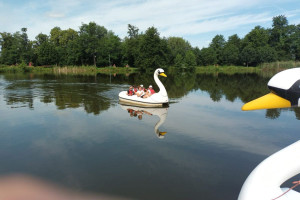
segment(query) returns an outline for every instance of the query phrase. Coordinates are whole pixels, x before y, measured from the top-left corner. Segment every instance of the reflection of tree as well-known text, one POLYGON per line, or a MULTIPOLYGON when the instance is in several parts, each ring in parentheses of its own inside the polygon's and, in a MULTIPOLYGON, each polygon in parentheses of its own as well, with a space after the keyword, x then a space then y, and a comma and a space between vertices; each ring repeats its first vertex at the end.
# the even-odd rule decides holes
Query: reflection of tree
POLYGON ((245 103, 267 93, 268 89, 266 85, 268 80, 256 74, 247 74, 243 75, 237 74, 232 75, 218 74, 216 76, 211 74, 207 75, 208 74, 198 74, 196 80, 195 89, 200 89, 209 93, 212 99, 212 100, 216 101, 220 100, 220 96, 224 95, 226 99, 232 102, 238 98, 242 100, 245 103))
POLYGON ((41 102, 46 103, 50 103, 54 102, 58 109, 74 108, 83 107, 87 113, 91 113, 98 114, 103 110, 107 110, 110 106, 110 100, 106 97, 100 94, 106 91, 111 87, 101 85, 103 86, 97 84, 97 77, 81 76, 59 76, 49 75, 37 76, 33 81, 29 80, 27 75, 24 75, 21 77, 14 78, 12 75, 4 76, 9 85, 6 89, 5 99, 10 105, 22 103, 28 103, 28 107, 33 108, 33 98, 39 98, 41 102))
MULTIPOLYGON (((273 119, 275 119, 279 117, 281 113, 281 111, 284 109, 268 109, 266 112, 266 118, 273 119)), ((296 119, 300 120, 300 108, 298 107, 291 107, 293 108, 289 108, 288 110, 294 112, 296 117, 296 119)))
POLYGON ((299 107, 295 107, 290 109, 293 110, 297 119, 300 120, 300 108, 299 107))
POLYGON ((189 73, 185 72, 183 73, 179 73, 173 74, 167 78, 167 79, 165 82, 165 87, 167 88, 168 94, 170 98, 179 98, 185 95, 194 88, 195 84, 195 80, 196 76, 194 73, 189 73))
POLYGON ((8 106, 9 105, 14 105, 19 106, 19 104, 25 105, 30 108, 33 109, 33 100, 34 96, 33 91, 29 88, 33 88, 34 83, 30 81, 20 81, 17 77, 15 78, 12 76, 8 76, 9 80, 13 81, 12 84, 8 85, 5 89, 4 97, 5 97, 8 106))
POLYGON ((220 101, 222 97, 222 94, 220 90, 215 89, 214 91, 211 91, 210 96, 211 99, 216 102, 220 101))
POLYGON ((277 119, 280 115, 281 112, 280 109, 267 109, 266 112, 266 116, 265 114, 266 118, 273 119, 277 119))

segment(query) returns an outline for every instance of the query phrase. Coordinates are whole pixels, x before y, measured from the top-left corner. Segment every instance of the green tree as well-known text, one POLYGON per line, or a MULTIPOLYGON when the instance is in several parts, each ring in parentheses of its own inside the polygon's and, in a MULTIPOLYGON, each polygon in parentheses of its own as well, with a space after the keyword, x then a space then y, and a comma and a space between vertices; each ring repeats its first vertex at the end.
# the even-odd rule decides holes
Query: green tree
POLYGON ((223 59, 223 63, 226 65, 237 65, 239 62, 239 48, 233 44, 228 43, 224 46, 222 58, 223 59))
POLYGON ((99 57, 97 59, 97 65, 103 66, 114 65, 121 65, 121 55, 122 51, 121 46, 121 39, 117 36, 111 31, 107 31, 109 32, 100 40, 98 52, 99 57))
POLYGON ((275 49, 269 46, 268 43, 270 38, 269 34, 267 30, 259 26, 257 26, 249 32, 245 37, 243 40, 243 46, 245 46, 244 51, 242 51, 242 56, 247 56, 247 58, 243 58, 243 62, 253 65, 256 65, 260 63, 266 62, 270 62, 275 61, 277 57, 275 49), (255 50, 255 54, 251 51, 255 50))
POLYGON ((250 43, 251 44, 253 48, 263 47, 268 45, 269 39, 269 35, 268 31, 260 26, 257 26, 249 32, 244 38, 243 42, 247 45, 250 43))
POLYGON ((50 65, 57 64, 58 62, 57 52, 54 45, 49 40, 48 36, 44 34, 40 33, 36 38, 35 48, 35 52, 37 56, 37 60, 36 61, 38 65, 50 65))
POLYGON ((131 66, 136 67, 135 64, 139 53, 138 48, 140 40, 140 38, 139 29, 136 27, 130 24, 128 24, 128 37, 125 37, 122 47, 123 56, 122 61, 125 65, 128 64, 131 66))
POLYGON ((16 64, 23 62, 28 63, 32 59, 33 55, 32 47, 32 43, 28 38, 27 33, 27 29, 22 27, 21 32, 21 33, 18 31, 13 34, 7 33, 6 32, 0 33, 1 57, 0 55, 0 57, 1 63, 9 65, 16 64))
POLYGON ((33 60, 33 51, 32 44, 33 44, 28 38, 27 32, 27 28, 22 28, 21 31, 22 32, 20 36, 20 60, 26 63, 27 64, 31 61, 33 60))
POLYGON ((228 40, 226 44, 231 44, 235 46, 240 49, 241 47, 241 40, 237 34, 235 34, 230 36, 229 35, 228 40))
POLYGON ((182 38, 178 37, 169 37, 167 40, 168 48, 170 53, 169 56, 169 65, 174 65, 175 63, 175 59, 178 54, 179 54, 183 57, 185 57, 187 52, 192 50, 190 43, 182 38))
POLYGON ((216 53, 213 48, 209 47, 207 48, 202 48, 201 51, 201 63, 204 63, 202 64, 206 66, 209 65, 213 65, 217 63, 217 57, 216 53))
POLYGON ((211 48, 215 51, 216 54, 217 62, 216 64, 221 64, 223 63, 223 59, 222 56, 224 47, 226 43, 226 42, 223 35, 216 35, 212 40, 212 41, 209 46, 211 48))
POLYGON ((240 61, 239 57, 241 50, 241 39, 237 36, 239 35, 235 34, 228 37, 228 40, 224 46, 222 58, 223 60, 223 64, 228 65, 240 65, 240 61))
POLYGON ((139 34, 139 29, 133 25, 129 24, 128 25, 128 31, 127 31, 129 38, 138 38, 139 34))
POLYGON ((289 45, 285 42, 288 40, 288 21, 286 17, 282 15, 278 15, 280 16, 273 17, 273 21, 272 28, 270 31, 271 32, 270 39, 270 45, 275 48, 276 52, 277 51, 279 61, 280 60, 287 60, 292 59, 291 57, 289 45))
POLYGON ((197 47, 196 46, 193 50, 194 53, 196 57, 196 65, 198 66, 203 65, 201 58, 201 50, 197 47))
POLYGON ((96 65, 96 59, 100 57, 104 57, 106 55, 101 55, 97 50, 100 48, 104 48, 98 45, 102 45, 101 44, 100 40, 107 34, 107 30, 105 27, 97 25, 95 22, 91 22, 88 24, 82 24, 79 31, 79 42, 81 57, 82 64, 89 65, 96 65))
POLYGON ((285 41, 285 42, 288 47, 291 59, 294 60, 300 60, 300 24, 298 25, 290 25, 287 27, 288 31, 288 36, 285 41))
POLYGON ((139 53, 137 58, 136 61, 136 66, 138 66, 142 69, 155 69, 162 66, 166 65, 167 61, 167 56, 166 58, 167 50, 167 42, 165 39, 161 39, 159 35, 159 33, 156 28, 152 27, 151 27, 146 30, 145 34, 141 36, 141 38, 138 49, 139 49, 139 53))
POLYGON ((256 56, 257 60, 255 60, 259 63, 270 62, 276 61, 277 57, 276 50, 273 48, 269 46, 264 46, 262 47, 258 47, 256 51, 257 51, 257 58, 256 56))
POLYGON ((241 59, 242 62, 248 67, 250 65, 255 64, 256 59, 257 55, 256 51, 255 50, 252 46, 251 44, 250 44, 246 46, 242 51, 240 55, 241 59))
POLYGON ((1 38, 0 36, 1 54, 1 63, 8 65, 10 65, 18 63, 19 60, 17 52, 17 48, 18 48, 16 44, 17 43, 15 38, 14 37, 11 33, 3 32, 1 34, 0 32, 1 38))
POLYGON ((197 63, 196 61, 196 57, 192 50, 190 50, 186 52, 184 60, 185 62, 185 66, 190 69, 196 67, 197 63))
POLYGON ((180 67, 184 67, 184 59, 182 55, 181 54, 177 54, 177 55, 174 60, 174 63, 175 67, 182 68, 180 67))

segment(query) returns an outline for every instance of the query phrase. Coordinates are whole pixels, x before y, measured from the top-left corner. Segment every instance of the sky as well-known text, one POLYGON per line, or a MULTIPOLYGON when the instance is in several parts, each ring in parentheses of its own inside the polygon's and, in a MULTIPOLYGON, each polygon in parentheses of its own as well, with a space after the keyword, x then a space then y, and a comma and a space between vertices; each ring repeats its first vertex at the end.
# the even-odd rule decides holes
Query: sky
POLYGON ((300 0, 232 0, 228 1, 220 0, 51 0, 0 0, 0 32, 8 32, 13 33, 26 26, 29 38, 32 40, 40 33, 49 34, 51 29, 57 26, 64 30, 70 28, 78 31, 80 26, 84 23, 94 22, 112 31, 122 39, 127 35, 127 28, 128 24, 136 26, 140 32, 144 32, 150 27, 154 26, 159 32, 161 37, 181 37, 190 42, 191 46, 200 48, 207 47, 215 35, 222 34, 227 40, 230 35, 237 34, 241 39, 256 26, 259 25, 265 28, 272 28, 272 18, 279 15, 283 15, 287 17, 289 24, 300 24, 300 0))

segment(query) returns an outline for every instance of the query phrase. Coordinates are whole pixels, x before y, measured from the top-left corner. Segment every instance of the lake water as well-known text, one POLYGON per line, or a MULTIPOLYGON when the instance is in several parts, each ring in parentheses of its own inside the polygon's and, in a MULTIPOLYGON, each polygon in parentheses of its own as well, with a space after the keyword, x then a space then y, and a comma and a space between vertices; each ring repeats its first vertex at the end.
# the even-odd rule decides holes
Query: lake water
POLYGON ((118 92, 127 89, 130 84, 155 85, 151 74, 79 76, 19 74, 0 74, 0 175, 15 173, 24 173, 63 185, 77 191, 110 194, 136 199, 236 199, 243 183, 255 166, 268 156, 299 139, 299 129, 300 109, 279 109, 244 112, 240 110, 244 103, 267 93, 267 83, 269 79, 255 74, 241 75, 197 75, 190 73, 175 73, 161 79, 167 90, 171 102, 169 108, 159 109, 145 109, 123 106, 118 103, 118 92))

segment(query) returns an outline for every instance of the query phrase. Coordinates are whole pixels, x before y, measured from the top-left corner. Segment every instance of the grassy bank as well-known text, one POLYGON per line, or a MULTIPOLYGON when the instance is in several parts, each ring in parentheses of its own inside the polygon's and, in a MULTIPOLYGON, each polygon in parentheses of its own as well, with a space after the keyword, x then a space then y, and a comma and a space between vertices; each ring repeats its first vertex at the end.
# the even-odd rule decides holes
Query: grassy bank
MULTIPOLYGON (((94 75, 98 73, 111 74, 109 73, 116 74, 128 74, 133 73, 139 71, 138 68, 124 67, 103 67, 99 68, 94 66, 66 66, 62 67, 54 66, 46 66, 30 67, 23 64, 16 66, 8 66, 0 65, 0 73, 22 73, 26 72, 52 74, 71 74, 77 75, 75 74, 86 75, 94 75)), ((255 67, 235 66, 206 66, 196 67, 195 70, 196 73, 214 74, 218 73, 231 74, 239 74, 254 73, 258 73, 264 76, 272 76, 278 72, 289 68, 300 67, 300 62, 290 61, 283 61, 279 62, 265 63, 259 66, 255 67)), ((179 70, 181 70, 176 67, 169 67, 167 72, 173 72, 179 70)), ((187 68, 182 70, 188 70, 187 68)))
POLYGON ((300 67, 300 62, 298 61, 282 61, 280 62, 264 63, 259 66, 259 68, 261 68, 262 73, 266 74, 270 73, 273 74, 283 70, 298 67, 300 67))
POLYGON ((113 73, 122 74, 133 73, 137 71, 137 68, 133 68, 127 67, 129 68, 123 67, 104 67, 100 68, 93 66, 66 66, 62 67, 52 66, 44 66, 32 67, 21 65, 17 66, 0 66, 0 73, 22 73, 26 72, 39 73, 70 74, 92 75, 94 75, 98 73, 108 73, 106 74, 113 73))
POLYGON ((234 66, 207 66, 203 67, 196 67, 196 73, 209 73, 207 74, 214 73, 218 73, 233 74, 240 73, 238 74, 249 73, 258 73, 262 70, 260 68, 254 67, 235 66, 234 66))
POLYGON ((294 68, 296 67, 300 67, 300 62, 298 61, 282 61, 280 62, 264 63, 256 67, 235 66, 214 66, 196 67, 196 73, 217 73, 234 74, 239 73, 237 74, 252 73, 258 73, 265 76, 272 76, 277 73, 286 69, 294 68))

